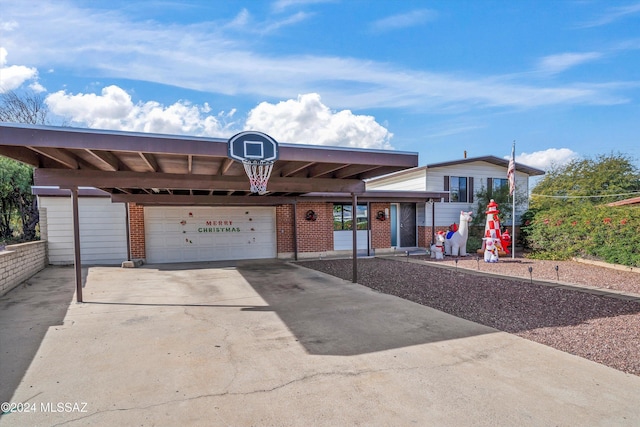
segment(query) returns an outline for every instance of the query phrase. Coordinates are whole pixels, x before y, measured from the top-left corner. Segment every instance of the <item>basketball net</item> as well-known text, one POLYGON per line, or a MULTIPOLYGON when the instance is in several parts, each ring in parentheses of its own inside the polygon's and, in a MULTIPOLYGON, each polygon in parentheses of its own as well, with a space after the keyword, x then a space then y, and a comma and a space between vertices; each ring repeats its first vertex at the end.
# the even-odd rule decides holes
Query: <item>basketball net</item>
POLYGON ((256 193, 263 195, 267 193, 267 183, 273 167, 273 161, 255 160, 245 160, 242 161, 246 172, 249 178, 252 193, 256 193))

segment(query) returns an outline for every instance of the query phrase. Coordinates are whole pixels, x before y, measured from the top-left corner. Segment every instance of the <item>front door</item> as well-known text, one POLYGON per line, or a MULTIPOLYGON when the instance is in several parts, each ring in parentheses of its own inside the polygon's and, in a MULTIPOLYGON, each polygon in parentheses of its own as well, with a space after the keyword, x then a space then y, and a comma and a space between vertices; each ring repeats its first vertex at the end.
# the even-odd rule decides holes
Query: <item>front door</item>
POLYGON ((400 210, 399 220, 400 224, 400 247, 413 247, 417 246, 416 237, 416 205, 413 203, 400 203, 400 210))

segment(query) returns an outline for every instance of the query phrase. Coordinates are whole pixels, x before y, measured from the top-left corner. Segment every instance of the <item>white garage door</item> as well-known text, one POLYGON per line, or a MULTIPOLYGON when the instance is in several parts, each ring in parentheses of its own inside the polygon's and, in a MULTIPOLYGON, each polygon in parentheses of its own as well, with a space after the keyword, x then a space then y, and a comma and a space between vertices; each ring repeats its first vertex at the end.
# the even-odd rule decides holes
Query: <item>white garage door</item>
POLYGON ((275 222, 275 207, 145 207, 145 222, 146 258, 148 263, 157 263, 203 261, 272 258, 277 257, 275 222))
MULTIPOLYGON (((112 203, 109 197, 80 197, 78 201, 79 209, 79 220, 81 263, 86 264, 120 264, 127 259, 127 237, 125 205, 121 203, 112 203)), ((50 264, 60 264, 65 265, 74 263, 74 243, 72 209, 72 202, 70 197, 38 197, 41 212, 41 230, 46 236, 50 264)))

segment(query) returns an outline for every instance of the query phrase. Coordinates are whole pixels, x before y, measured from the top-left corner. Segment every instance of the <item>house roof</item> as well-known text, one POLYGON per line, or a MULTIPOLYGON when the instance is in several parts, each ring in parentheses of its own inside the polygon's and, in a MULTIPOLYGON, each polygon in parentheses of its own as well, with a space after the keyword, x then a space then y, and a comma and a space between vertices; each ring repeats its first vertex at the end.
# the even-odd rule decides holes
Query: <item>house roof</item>
POLYGON ((166 135, 31 125, 0 123, 0 154, 37 167, 34 176, 35 186, 58 186, 62 188, 94 187, 110 193, 114 201, 156 203, 192 203, 223 204, 227 203, 276 204, 309 192, 342 193, 361 193, 365 191, 364 179, 370 178, 417 166, 419 154, 407 152, 289 144, 279 143, 279 159, 275 162, 267 188, 270 192, 264 196, 252 195, 249 190, 249 181, 242 164, 227 157, 227 139, 166 135))
MULTIPOLYGON (((509 161, 495 156, 488 155, 479 157, 468 158, 451 161, 428 164, 424 166, 403 170, 389 174, 384 177, 392 176, 398 176, 418 171, 443 167, 456 166, 474 162, 484 162, 505 168, 505 176, 509 161)), ((535 168, 516 162, 516 171, 525 173, 530 176, 536 176, 543 175, 546 173, 539 169, 535 168)), ((369 180, 374 182, 378 179, 382 179, 383 177, 377 177, 369 180)))

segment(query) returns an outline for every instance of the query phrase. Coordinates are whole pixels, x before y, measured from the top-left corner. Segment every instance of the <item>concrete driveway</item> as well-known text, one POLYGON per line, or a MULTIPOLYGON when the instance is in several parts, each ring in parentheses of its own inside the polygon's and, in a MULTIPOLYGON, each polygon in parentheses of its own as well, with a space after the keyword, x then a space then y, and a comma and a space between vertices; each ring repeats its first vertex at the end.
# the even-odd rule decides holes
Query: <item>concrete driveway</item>
POLYGON ((274 261, 149 265, 139 268, 94 267, 87 269, 83 305, 73 302, 73 269, 49 267, 21 287, 0 298, 0 400, 13 402, 15 411, 0 417, 0 426, 27 425, 220 425, 243 426, 280 425, 436 425, 440 426, 551 425, 640 425, 640 378, 388 295, 291 264, 274 261))

